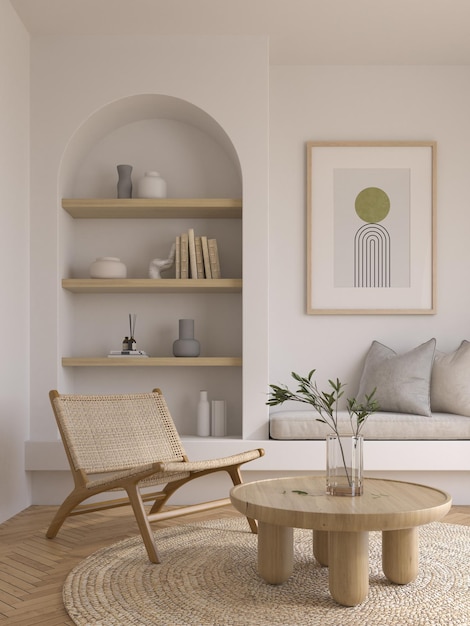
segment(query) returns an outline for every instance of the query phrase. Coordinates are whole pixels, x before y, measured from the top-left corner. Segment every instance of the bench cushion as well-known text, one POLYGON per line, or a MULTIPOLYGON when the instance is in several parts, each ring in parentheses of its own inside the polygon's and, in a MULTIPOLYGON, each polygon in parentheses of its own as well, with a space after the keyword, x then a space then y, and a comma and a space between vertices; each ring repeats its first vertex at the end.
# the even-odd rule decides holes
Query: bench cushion
POLYGON ((409 413, 431 416, 430 391, 430 383, 436 343, 436 339, 432 339, 404 354, 398 354, 393 350, 377 341, 373 341, 366 357, 357 396, 357 401, 364 404, 366 394, 370 394, 375 388, 376 392, 374 398, 378 403, 382 411, 409 413))
MULTIPOLYGON (((444 413, 434 413, 430 416, 426 416, 397 413, 378 412, 370 416, 363 427, 361 433, 368 440, 470 440, 470 417, 444 413)), ((331 431, 327 425, 317 421, 318 414, 313 411, 305 411, 286 410, 270 413, 270 438, 281 440, 307 440, 324 439, 331 431)), ((349 417, 347 411, 342 411, 338 414, 341 427, 340 432, 350 433, 349 417)))
POLYGON ((448 354, 436 350, 431 379, 431 407, 433 411, 453 413, 470 416, 470 342, 464 339, 456 351, 448 354))

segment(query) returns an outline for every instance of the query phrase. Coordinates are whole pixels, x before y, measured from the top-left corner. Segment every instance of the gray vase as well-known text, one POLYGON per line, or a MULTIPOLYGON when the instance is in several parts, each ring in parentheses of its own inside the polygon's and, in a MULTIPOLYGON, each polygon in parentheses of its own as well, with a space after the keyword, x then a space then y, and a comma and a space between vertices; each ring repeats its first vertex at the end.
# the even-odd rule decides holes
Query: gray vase
POLYGON ((118 175, 117 192, 117 198, 132 198, 132 183, 131 174, 133 169, 131 165, 122 164, 117 166, 118 175))
POLYGON ((173 353, 175 357, 198 357, 200 353, 200 344, 194 337, 194 319, 179 319, 179 338, 173 342, 173 353))

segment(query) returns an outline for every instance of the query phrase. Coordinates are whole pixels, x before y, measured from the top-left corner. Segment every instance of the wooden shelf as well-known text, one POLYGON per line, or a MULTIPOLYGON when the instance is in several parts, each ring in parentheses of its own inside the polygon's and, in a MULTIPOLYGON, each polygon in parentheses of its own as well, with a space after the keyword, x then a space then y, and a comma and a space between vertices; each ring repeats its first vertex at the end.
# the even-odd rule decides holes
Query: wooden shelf
POLYGON ((91 279, 76 278, 78 279, 62 279, 62 288, 74 293, 239 293, 242 289, 242 279, 91 279))
MULTIPOLYGON (((175 198, 153 199, 79 198, 63 198, 62 208, 73 218, 110 219, 158 218, 167 219, 204 219, 208 218, 227 219, 240 219, 242 215, 242 199, 222 198, 175 198)), ((109 294, 166 293, 242 293, 242 278, 216 279, 158 279, 142 278, 118 279, 64 278, 62 282, 62 287, 72 293, 109 294)), ((62 367, 242 367, 242 357, 197 357, 193 358, 161 357, 140 358, 136 357, 62 357, 62 367)))
POLYGON ((194 198, 132 199, 100 198, 63 198, 62 207, 74 218, 93 218, 98 219, 116 218, 120 219, 155 218, 188 218, 192 219, 207 218, 242 218, 242 200, 227 198, 194 198))
POLYGON ((149 358, 136 357, 64 357, 61 364, 65 367, 224 367, 239 367, 243 364, 241 357, 147 357, 149 358))

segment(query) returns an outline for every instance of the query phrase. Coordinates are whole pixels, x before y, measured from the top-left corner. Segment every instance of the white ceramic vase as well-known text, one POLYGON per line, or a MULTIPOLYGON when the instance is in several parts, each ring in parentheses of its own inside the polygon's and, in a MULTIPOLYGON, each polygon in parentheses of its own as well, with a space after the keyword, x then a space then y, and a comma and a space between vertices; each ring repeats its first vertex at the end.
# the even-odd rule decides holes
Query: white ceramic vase
POLYGON ((204 390, 200 392, 200 396, 197 409, 197 436, 207 437, 211 435, 211 428, 210 405, 208 399, 208 392, 204 390))
POLYGON ((90 265, 90 278, 127 278, 127 269, 125 264, 116 257, 99 257, 90 265))
POLYGON ((147 171, 143 177, 137 182, 137 197, 142 198, 165 198, 167 194, 167 187, 166 182, 157 171, 147 171))

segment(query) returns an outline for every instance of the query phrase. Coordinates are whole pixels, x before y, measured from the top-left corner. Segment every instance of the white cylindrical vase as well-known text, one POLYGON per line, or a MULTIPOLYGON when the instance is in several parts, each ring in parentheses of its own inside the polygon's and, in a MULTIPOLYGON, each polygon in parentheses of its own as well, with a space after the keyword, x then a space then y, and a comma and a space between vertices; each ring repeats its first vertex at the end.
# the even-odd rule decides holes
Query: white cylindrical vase
POLYGON ((197 435, 202 437, 206 437, 210 436, 211 432, 210 403, 209 405, 207 390, 200 390, 200 396, 197 408, 197 435))

